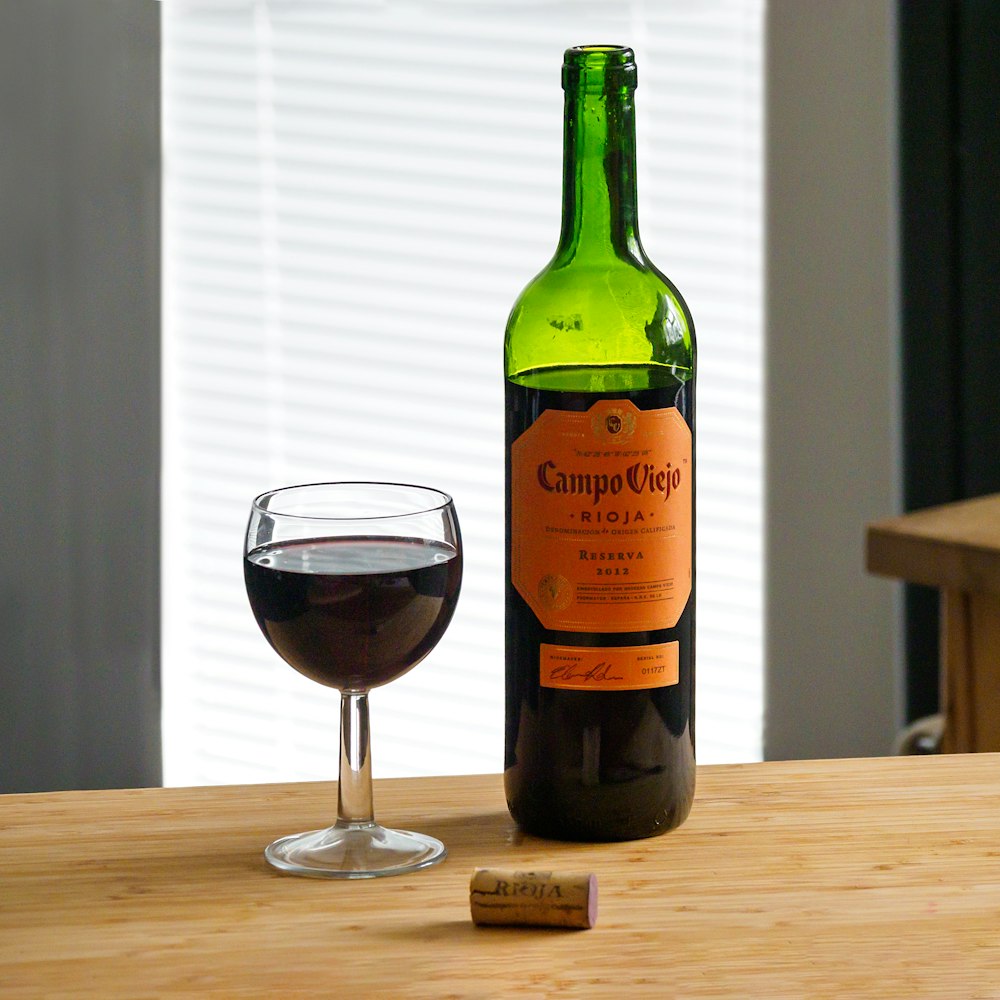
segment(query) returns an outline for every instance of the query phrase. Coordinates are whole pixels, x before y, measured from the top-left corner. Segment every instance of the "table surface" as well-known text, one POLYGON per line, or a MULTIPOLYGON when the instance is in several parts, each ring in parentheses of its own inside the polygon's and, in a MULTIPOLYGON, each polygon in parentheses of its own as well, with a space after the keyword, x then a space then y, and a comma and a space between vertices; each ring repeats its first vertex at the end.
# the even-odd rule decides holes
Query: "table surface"
POLYGON ((871 572, 929 586, 1000 594, 1000 494, 993 494, 916 511, 869 525, 867 531, 867 567, 871 572))
POLYGON ((650 840, 610 845, 573 845, 521 836, 506 813, 499 775, 377 781, 375 810, 383 822, 433 833, 449 845, 450 857, 439 866, 399 877, 345 882, 306 879, 277 873, 262 860, 262 846, 278 835, 326 824, 335 805, 335 785, 328 783, 0 795, 0 995, 14 997, 179 995, 474 998, 526 996, 809 998, 918 997, 1000 998, 1000 754, 702 766, 694 810, 680 830, 650 840), (599 881, 599 916, 592 930, 475 927, 469 918, 468 883, 474 867, 594 871, 599 881))

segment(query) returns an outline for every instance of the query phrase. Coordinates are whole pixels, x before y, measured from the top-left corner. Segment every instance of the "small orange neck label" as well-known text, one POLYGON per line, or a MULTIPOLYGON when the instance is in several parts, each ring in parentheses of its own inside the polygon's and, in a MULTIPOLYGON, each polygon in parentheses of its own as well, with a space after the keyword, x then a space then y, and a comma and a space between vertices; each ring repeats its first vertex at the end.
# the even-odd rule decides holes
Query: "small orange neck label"
POLYGON ((548 409, 511 445, 511 570, 513 584, 546 629, 586 632, 626 632, 675 627, 691 595, 693 482, 692 432, 676 407, 641 411, 629 401, 601 399, 585 412, 548 409))
POLYGON ((679 643, 675 641, 653 645, 595 648, 542 644, 540 655, 540 683, 542 687, 577 690, 624 691, 662 687, 677 684, 679 676, 679 643))

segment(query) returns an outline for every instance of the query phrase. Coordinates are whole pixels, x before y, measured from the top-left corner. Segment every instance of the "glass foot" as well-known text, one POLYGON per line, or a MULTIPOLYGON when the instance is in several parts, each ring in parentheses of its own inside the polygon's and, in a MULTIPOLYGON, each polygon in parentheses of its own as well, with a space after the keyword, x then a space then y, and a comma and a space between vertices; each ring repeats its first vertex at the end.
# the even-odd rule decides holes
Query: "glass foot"
POLYGON ((436 838, 407 831, 387 829, 374 823, 360 826, 340 825, 284 837, 270 844, 265 850, 265 857, 272 866, 289 873, 320 878, 368 878, 400 874, 429 866, 444 860, 448 849, 436 838))

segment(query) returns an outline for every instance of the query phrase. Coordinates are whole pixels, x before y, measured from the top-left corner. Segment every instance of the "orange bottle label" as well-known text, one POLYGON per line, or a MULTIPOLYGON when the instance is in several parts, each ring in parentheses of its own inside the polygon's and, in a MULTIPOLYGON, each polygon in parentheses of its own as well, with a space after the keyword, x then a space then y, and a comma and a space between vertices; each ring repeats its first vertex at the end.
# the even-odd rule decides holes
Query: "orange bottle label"
POLYGON ((540 683, 542 687, 577 690, 624 691, 670 686, 677 683, 679 678, 679 642, 673 642, 639 646, 595 648, 542 644, 540 654, 540 683))
POLYGON ((630 632, 675 627, 691 594, 693 483, 691 430, 676 407, 641 411, 629 401, 601 399, 585 412, 546 409, 511 445, 511 571, 513 584, 546 629, 586 632, 630 632))

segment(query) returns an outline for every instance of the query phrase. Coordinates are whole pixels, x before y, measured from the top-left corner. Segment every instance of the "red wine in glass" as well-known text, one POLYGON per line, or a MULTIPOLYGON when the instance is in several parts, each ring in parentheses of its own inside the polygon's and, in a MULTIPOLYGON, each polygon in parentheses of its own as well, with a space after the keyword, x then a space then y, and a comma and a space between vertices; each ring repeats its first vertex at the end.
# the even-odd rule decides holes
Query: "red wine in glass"
POLYGON ((366 690, 385 684, 411 669, 435 646, 448 625, 457 602, 462 573, 461 556, 454 546, 444 541, 407 538, 345 537, 263 545, 247 554, 243 563, 249 602, 262 632, 281 657, 298 671, 317 682, 343 690, 366 690))

